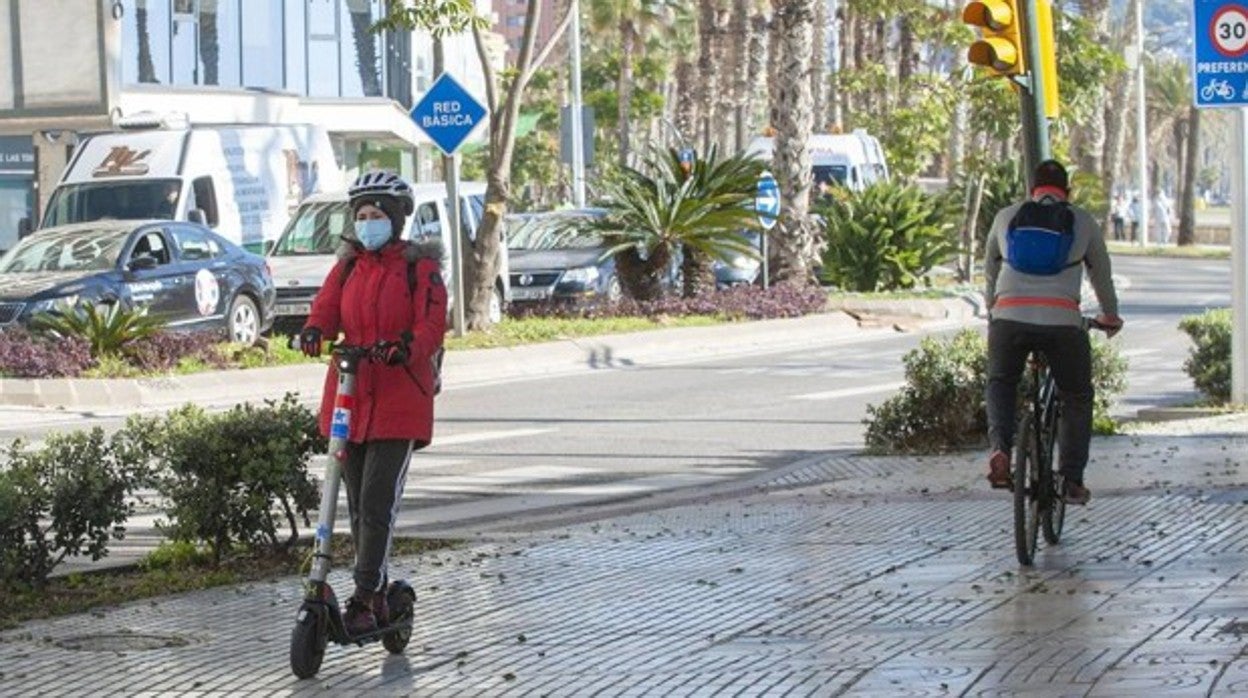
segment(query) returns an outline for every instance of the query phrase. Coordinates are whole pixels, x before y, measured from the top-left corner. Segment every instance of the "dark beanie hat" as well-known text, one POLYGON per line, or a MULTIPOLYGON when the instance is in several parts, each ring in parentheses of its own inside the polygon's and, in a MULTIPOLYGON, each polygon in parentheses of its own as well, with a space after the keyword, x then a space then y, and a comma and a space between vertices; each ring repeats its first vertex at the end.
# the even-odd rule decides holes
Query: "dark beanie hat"
POLYGON ((365 205, 372 205, 383 211, 390 220, 392 227, 392 236, 396 238, 401 237, 405 223, 404 208, 401 202, 395 197, 383 194, 372 194, 352 199, 350 203, 353 216, 365 205))
POLYGON ((1063 165, 1057 161, 1050 159, 1042 162, 1036 167, 1034 175, 1033 188, 1042 187, 1057 187, 1066 192, 1069 188, 1069 184, 1067 172, 1063 165))

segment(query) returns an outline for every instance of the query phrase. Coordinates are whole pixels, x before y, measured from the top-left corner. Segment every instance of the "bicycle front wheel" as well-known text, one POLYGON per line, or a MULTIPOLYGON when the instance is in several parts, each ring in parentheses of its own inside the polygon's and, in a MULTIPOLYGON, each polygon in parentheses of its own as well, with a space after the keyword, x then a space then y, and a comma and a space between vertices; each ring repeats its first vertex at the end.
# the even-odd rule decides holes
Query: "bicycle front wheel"
POLYGON ((1013 466, 1014 529, 1017 558, 1020 564, 1030 566, 1033 562, 1038 540, 1039 524, 1039 510, 1037 494, 1038 469, 1037 465, 1038 445, 1029 410, 1020 421, 1014 449, 1013 466))

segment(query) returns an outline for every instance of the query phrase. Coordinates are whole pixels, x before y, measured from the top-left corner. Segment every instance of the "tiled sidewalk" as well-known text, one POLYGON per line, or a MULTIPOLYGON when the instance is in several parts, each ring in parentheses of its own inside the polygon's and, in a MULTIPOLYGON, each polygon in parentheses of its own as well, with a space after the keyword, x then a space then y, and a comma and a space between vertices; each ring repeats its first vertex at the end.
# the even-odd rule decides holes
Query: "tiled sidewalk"
POLYGON ((88 615, 30 624, 0 641, 0 687, 5 695, 180 695, 647 696, 1014 695, 1073 696, 1248 695, 1248 484, 1244 432, 1217 428, 1097 441, 1102 482, 1091 507, 1071 510, 1062 546, 1041 549, 1034 570, 1019 569, 1013 556, 1009 498, 968 484, 979 477, 968 455, 939 459, 842 459, 822 465, 822 483, 793 482, 786 488, 529 535, 495 537, 465 549, 397 561, 398 573, 414 581, 419 596, 417 628, 406 656, 388 656, 382 647, 330 648, 317 678, 299 682, 287 668, 288 642, 300 593, 297 578, 168 598, 88 615), (892 479, 926 484, 874 493, 854 484, 892 479))

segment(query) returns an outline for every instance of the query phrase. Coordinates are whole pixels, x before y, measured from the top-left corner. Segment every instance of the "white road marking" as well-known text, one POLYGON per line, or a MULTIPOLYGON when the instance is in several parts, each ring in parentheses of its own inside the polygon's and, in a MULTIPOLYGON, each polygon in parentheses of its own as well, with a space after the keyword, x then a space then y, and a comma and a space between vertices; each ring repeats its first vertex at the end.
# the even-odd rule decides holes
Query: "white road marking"
POLYGON ((430 448, 447 445, 456 445, 514 438, 536 435, 556 431, 551 428, 526 428, 520 429, 474 432, 438 437, 436 433, 430 448))
POLYGON ((889 383, 877 384, 821 392, 793 395, 792 399, 807 400, 829 400, 896 390, 906 385, 906 381, 897 381, 889 383))

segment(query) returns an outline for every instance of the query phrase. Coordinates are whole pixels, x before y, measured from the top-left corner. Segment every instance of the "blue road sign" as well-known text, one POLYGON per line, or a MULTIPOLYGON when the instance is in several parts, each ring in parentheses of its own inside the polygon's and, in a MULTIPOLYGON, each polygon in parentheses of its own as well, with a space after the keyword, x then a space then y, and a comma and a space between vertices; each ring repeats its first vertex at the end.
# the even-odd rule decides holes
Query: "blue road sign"
POLYGON ((759 216, 759 220, 765 230, 769 230, 776 224, 781 208, 781 198, 778 184, 771 172, 764 172, 759 178, 757 186, 755 201, 755 209, 759 216))
POLYGON ((452 155, 487 114, 486 108, 478 102, 448 73, 442 73, 423 97, 411 110, 410 117, 446 155, 452 155))
POLYGON ((1198 107, 1238 107, 1248 105, 1248 6, 1229 0, 1194 0, 1193 28, 1194 36, 1193 76, 1194 104, 1198 107))

